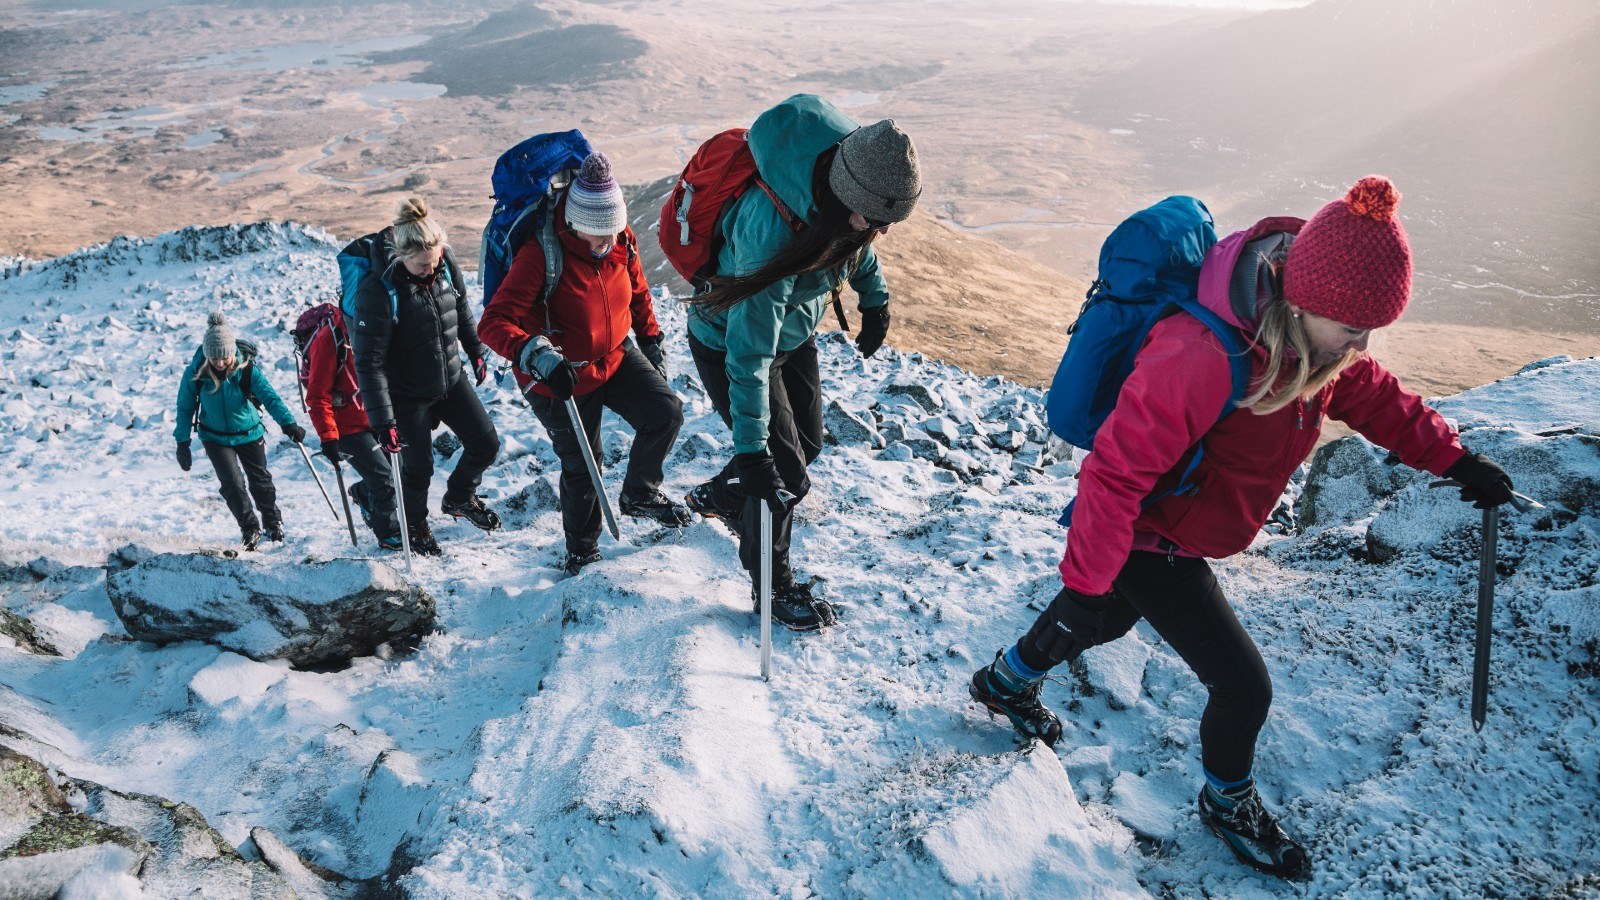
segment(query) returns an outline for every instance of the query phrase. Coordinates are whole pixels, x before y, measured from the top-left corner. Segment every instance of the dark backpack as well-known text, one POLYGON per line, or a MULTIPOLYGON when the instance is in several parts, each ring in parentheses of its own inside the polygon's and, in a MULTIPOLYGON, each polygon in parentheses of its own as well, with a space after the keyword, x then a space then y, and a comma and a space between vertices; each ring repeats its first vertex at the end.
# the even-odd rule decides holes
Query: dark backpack
POLYGON ((766 194, 789 226, 797 233, 805 228, 804 223, 759 175, 754 157, 748 145, 748 128, 734 128, 707 139, 696 151, 681 174, 662 209, 658 229, 658 239, 665 255, 679 275, 696 288, 703 287, 707 278, 715 273, 716 253, 715 229, 724 209, 753 185, 766 194))
POLYGON ((553 214, 559 194, 572 182, 579 167, 592 150, 584 136, 576 129, 565 132, 541 134, 530 137, 503 153, 496 162, 491 177, 495 207, 483 230, 479 271, 483 289, 483 307, 488 308, 511 266, 517 251, 532 236, 541 242, 546 268, 543 296, 546 301, 561 277, 563 258, 553 214))
MULTIPOLYGON (((1045 399, 1046 418, 1051 431, 1067 443, 1090 451, 1097 433, 1115 405, 1149 331, 1161 319, 1180 312, 1194 316, 1218 336, 1228 354, 1232 372, 1231 396, 1218 414, 1218 422, 1232 412, 1248 391, 1251 367, 1248 340, 1237 328, 1201 305, 1198 299, 1199 274, 1205 255, 1217 241, 1213 218, 1203 203, 1193 197, 1172 196, 1127 218, 1112 232, 1101 248, 1097 278, 1091 285, 1078 318, 1069 329, 1069 343, 1045 399)), ((1189 479, 1204 454, 1199 444, 1174 488, 1144 500, 1146 506, 1169 494, 1187 495, 1197 488, 1189 479)), ((1069 526, 1073 507, 1069 504, 1059 521, 1069 526)))
POLYGON ((335 346, 335 374, 343 367, 350 351, 350 340, 340 309, 329 301, 310 307, 301 314, 291 332, 298 376, 298 382, 302 407, 306 407, 306 391, 309 385, 309 349, 312 342, 323 329, 329 330, 335 346))

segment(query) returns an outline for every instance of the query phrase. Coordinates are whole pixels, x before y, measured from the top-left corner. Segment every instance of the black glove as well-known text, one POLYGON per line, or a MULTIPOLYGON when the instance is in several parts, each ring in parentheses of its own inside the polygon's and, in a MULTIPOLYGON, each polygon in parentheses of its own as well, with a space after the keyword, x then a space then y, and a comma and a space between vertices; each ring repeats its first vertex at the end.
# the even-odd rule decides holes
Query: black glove
POLYGON ((321 440, 320 445, 320 452, 330 463, 337 464, 341 461, 342 455, 338 446, 337 440, 321 440))
POLYGON ((1509 476, 1500 466, 1481 454, 1466 454, 1444 472, 1444 477, 1461 482, 1461 499, 1465 502, 1471 502, 1476 508, 1485 509, 1507 503, 1512 500, 1513 484, 1509 476))
POLYGON ((862 319, 857 335, 856 344, 863 357, 870 358, 881 348, 888 329, 891 317, 887 306, 860 309, 862 319))
POLYGON ((479 386, 483 385, 488 375, 489 370, 486 360, 481 357, 471 357, 471 364, 475 380, 475 385, 479 386))
POLYGON ((576 371, 569 361, 542 335, 529 340, 518 353, 518 367, 548 388, 556 399, 564 401, 572 397, 576 383, 576 371))
POLYGON ((763 500, 775 512, 780 512, 787 507, 786 498, 791 499, 777 470, 770 452, 762 451, 735 454, 734 460, 740 474, 740 484, 745 495, 763 500))
POLYGON ((302 443, 306 436, 306 432, 304 428, 295 423, 290 423, 282 426, 283 433, 293 442, 297 444, 302 443))
POLYGON ((668 373, 665 354, 662 344, 662 337, 658 335, 650 338, 639 338, 638 343, 641 352, 662 377, 665 381, 668 377, 668 373))
POLYGON ((191 470, 192 464, 192 453, 190 443, 185 442, 176 444, 176 458, 181 470, 187 472, 191 470))

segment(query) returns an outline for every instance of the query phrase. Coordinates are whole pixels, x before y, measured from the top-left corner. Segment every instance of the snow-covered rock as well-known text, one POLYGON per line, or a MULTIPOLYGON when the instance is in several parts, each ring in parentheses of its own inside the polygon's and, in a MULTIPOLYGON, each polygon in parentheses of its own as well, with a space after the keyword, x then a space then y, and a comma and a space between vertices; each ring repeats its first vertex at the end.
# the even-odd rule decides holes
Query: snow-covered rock
POLYGON ((366 560, 340 559, 323 562, 306 562, 292 568, 204 553, 162 554, 128 568, 109 572, 106 587, 113 607, 132 637, 160 644, 191 640, 213 644, 254 660, 284 659, 296 666, 329 666, 372 654, 380 644, 419 637, 432 629, 436 608, 432 597, 384 564, 366 560))

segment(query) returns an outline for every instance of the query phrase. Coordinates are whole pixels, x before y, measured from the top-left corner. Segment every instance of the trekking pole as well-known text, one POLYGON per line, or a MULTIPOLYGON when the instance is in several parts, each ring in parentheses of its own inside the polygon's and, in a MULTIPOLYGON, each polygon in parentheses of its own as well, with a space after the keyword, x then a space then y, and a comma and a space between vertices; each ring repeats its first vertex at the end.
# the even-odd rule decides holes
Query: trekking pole
MULTIPOLYGON (((1481 731, 1486 721, 1492 632, 1492 619, 1494 600, 1499 512, 1498 506, 1491 506, 1482 510, 1482 548, 1480 560, 1476 630, 1471 705, 1470 709, 1475 733, 1481 731)), ((1543 504, 1514 491, 1510 502, 1514 509, 1524 512, 1537 508, 1545 508, 1543 504)), ((1454 480, 1442 480, 1430 484, 1430 488, 1443 487, 1463 487, 1461 483, 1454 480)))
POLYGON ((309 455, 305 449, 302 443, 294 443, 298 450, 314 479, 336 521, 340 521, 340 516, 314 467, 309 455))
POLYGON ((344 510, 344 515, 353 547, 359 547, 353 523, 353 518, 348 496, 342 476, 342 467, 337 461, 329 460, 335 472, 336 480, 344 510))
POLYGON ((398 451, 392 454, 385 450, 385 454, 389 459, 396 501, 396 506, 405 558, 406 570, 409 575, 412 571, 412 557, 409 530, 401 481, 401 469, 398 451))
MULTIPOLYGON (((761 543, 758 582, 760 605, 760 667, 763 680, 771 681, 771 633, 772 611, 772 534, 773 530, 772 511, 766 500, 759 500, 759 539, 761 543)), ((780 489, 779 500, 787 506, 793 501, 793 495, 780 489)))
POLYGON ((577 438, 607 525, 614 539, 620 541, 620 534, 617 522, 605 491, 600 472, 576 403, 575 398, 569 396, 566 401, 566 407, 577 438))

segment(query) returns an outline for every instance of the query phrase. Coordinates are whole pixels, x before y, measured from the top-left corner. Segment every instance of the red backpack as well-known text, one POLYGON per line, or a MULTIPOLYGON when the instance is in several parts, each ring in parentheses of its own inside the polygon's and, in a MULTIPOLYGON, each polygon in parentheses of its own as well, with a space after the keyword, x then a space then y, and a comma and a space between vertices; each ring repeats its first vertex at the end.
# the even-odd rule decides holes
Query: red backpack
POLYGON ((703 143, 691 158, 662 209, 658 230, 658 239, 665 255, 676 271, 690 284, 699 289, 715 271, 715 227, 725 207, 752 185, 764 191, 790 227, 799 233, 806 225, 760 176, 747 140, 748 129, 736 128, 719 133, 703 143))
MULTIPOLYGON (((302 408, 306 406, 306 390, 309 384, 309 348, 318 333, 325 328, 329 330, 335 346, 335 372, 351 365, 350 342, 340 309, 335 303, 328 302, 315 305, 302 312, 291 332, 296 360, 302 408)), ((352 395, 349 400, 357 399, 352 395)), ((351 379, 354 384, 354 372, 351 379)))

